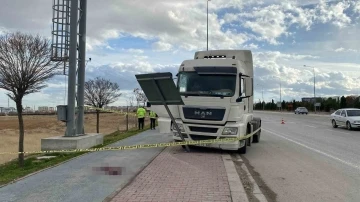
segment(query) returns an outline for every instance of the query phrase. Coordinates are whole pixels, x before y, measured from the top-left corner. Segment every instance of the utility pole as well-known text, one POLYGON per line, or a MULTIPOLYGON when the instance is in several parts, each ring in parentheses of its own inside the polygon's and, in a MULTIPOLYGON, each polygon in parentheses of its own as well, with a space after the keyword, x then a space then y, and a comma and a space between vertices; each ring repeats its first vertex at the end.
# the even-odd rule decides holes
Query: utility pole
POLYGON ((86 59, 85 61, 86 53, 86 28, 87 6, 87 0, 80 0, 80 6, 81 14, 79 26, 79 51, 78 72, 78 80, 77 91, 78 109, 76 125, 76 134, 84 134, 84 96, 85 74, 85 69, 86 63, 85 65, 86 59))
POLYGON ((68 95, 67 118, 67 127, 65 136, 69 137, 76 136, 75 123, 75 93, 76 84, 77 50, 77 38, 78 32, 77 34, 78 22, 78 0, 71 0, 70 16, 70 37, 69 56, 68 89, 68 95))
POLYGON ((126 131, 128 131, 128 130, 129 118, 128 120, 129 116, 128 118, 129 108, 127 104, 127 108, 126 119, 126 131))
POLYGON ((210 0, 207 0, 207 51, 208 49, 208 4, 210 0))

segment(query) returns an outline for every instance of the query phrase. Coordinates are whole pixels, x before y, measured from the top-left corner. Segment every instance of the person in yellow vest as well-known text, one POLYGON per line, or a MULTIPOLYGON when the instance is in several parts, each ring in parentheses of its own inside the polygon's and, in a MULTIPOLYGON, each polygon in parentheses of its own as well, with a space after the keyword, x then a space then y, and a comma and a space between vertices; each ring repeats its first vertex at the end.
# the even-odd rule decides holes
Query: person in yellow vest
POLYGON ((146 112, 146 111, 143 107, 139 107, 137 110, 138 124, 138 126, 139 130, 144 128, 144 120, 146 112))
POLYGON ((155 131, 155 123, 157 115, 155 112, 150 110, 149 114, 151 123, 150 125, 152 131, 153 128, 155 131))

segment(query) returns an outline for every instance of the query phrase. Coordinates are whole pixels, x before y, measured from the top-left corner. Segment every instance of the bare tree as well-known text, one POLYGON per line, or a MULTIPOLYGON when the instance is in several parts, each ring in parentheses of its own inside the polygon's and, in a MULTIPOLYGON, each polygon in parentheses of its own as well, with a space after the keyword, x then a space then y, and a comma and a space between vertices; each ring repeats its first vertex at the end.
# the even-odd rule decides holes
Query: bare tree
MULTIPOLYGON (((121 95, 119 85, 108 80, 98 77, 97 76, 94 80, 90 80, 86 82, 85 83, 85 88, 84 103, 88 105, 90 105, 97 108, 101 108, 116 101, 121 95)), ((96 124, 97 133, 99 133, 99 115, 100 111, 96 109, 97 119, 97 126, 96 124)))
POLYGON ((130 106, 131 109, 134 105, 135 99, 134 95, 130 95, 132 96, 128 97, 128 103, 130 106))
POLYGON ((145 94, 142 89, 138 88, 136 88, 133 90, 135 97, 135 98, 137 102, 137 104, 138 108, 141 102, 142 103, 144 107, 146 102, 147 102, 147 98, 145 94))
MULTIPOLYGON (((19 152, 24 152, 24 124, 22 115, 23 111, 22 101, 23 97, 29 94, 37 92, 46 87, 45 82, 56 74, 60 63, 51 62, 51 50, 50 41, 38 35, 36 36, 17 32, 15 33, 10 33, 0 36, 0 88, 9 91, 8 95, 16 104, 19 126, 19 152)), ((18 157, 20 166, 23 166, 24 162, 24 154, 20 153, 18 157)))

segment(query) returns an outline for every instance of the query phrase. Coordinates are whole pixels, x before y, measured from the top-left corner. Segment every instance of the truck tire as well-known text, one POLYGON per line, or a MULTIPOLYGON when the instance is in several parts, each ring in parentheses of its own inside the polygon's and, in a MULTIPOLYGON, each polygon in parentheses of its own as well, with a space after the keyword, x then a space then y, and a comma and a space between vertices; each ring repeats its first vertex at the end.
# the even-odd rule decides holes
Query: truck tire
MULTIPOLYGON (((253 141, 251 142, 255 143, 258 143, 260 141, 261 129, 257 132, 257 133, 253 135, 253 141)), ((256 117, 254 117, 253 120, 256 121, 256 127, 257 125, 256 129, 253 129, 256 130, 259 128, 261 128, 261 119, 256 117)))
POLYGON ((246 151, 247 147, 246 149, 247 145, 247 140, 245 140, 245 143, 243 147, 238 150, 239 153, 242 154, 246 154, 246 151))

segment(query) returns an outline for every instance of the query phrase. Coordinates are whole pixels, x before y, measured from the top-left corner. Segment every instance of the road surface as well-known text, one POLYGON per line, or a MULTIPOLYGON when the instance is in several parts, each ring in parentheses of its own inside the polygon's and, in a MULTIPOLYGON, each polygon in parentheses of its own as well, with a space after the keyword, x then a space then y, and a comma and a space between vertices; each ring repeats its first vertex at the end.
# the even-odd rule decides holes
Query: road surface
POLYGON ((262 133, 260 143, 252 145, 242 157, 246 163, 255 179, 265 194, 267 193, 269 201, 360 201, 360 131, 349 131, 343 128, 332 128, 329 116, 303 115, 258 112, 254 115, 262 117, 262 133), (281 119, 284 119, 285 124, 281 124, 281 119))

